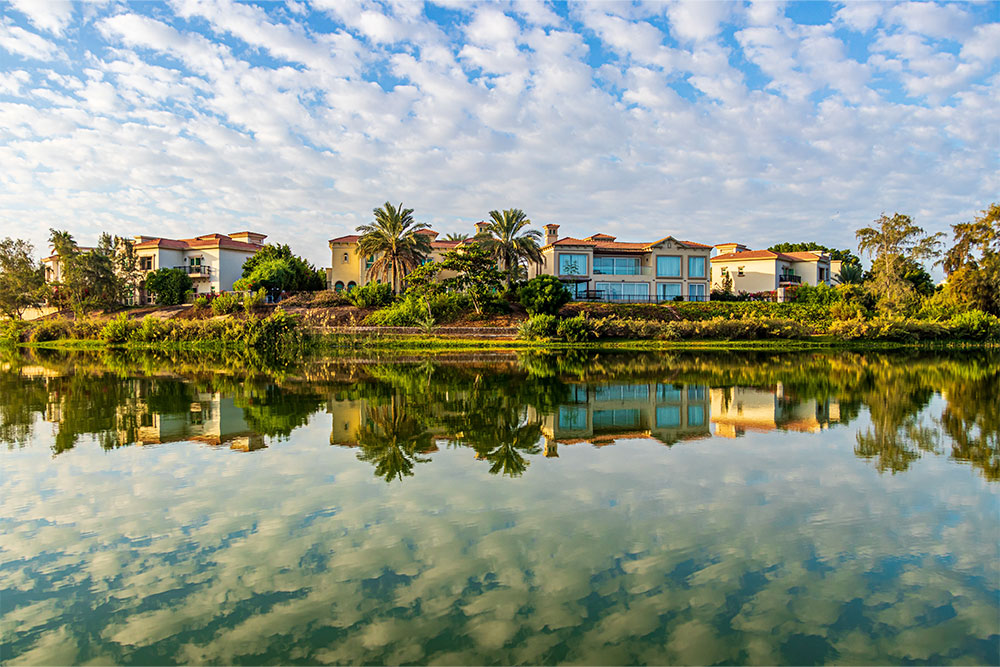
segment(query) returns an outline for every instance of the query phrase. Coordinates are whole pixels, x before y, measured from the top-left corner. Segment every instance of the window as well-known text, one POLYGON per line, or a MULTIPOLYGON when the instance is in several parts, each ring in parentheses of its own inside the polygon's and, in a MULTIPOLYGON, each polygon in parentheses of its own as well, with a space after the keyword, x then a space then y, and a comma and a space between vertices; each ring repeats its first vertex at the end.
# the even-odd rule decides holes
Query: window
POLYGON ((706 274, 705 257, 699 256, 688 257, 688 278, 705 278, 706 274))
POLYGON ((356 287, 357 286, 355 282, 353 281, 349 281, 346 287, 348 291, 356 287))
POLYGON ((638 258, 624 257, 594 257, 594 274, 617 275, 636 275, 640 274, 640 266, 638 258))
POLYGON ((738 266, 737 269, 737 275, 740 277, 744 277, 744 266, 738 266))
POLYGON ((189 262, 191 266, 199 266, 199 268, 202 264, 202 258, 200 257, 193 257, 189 259, 189 262))
POLYGON ((682 296, 682 287, 681 283, 657 283, 657 296, 660 301, 672 301, 682 296))
POLYGON ((558 265, 559 275, 586 275, 588 271, 587 255, 581 254, 560 254, 558 265))
POLYGON ((661 384, 657 384, 656 397, 658 402, 680 402, 682 397, 682 389, 679 385, 661 384))
POLYGON ((349 261, 349 254, 345 252, 342 256, 342 263, 348 263, 349 261))
POLYGON ((558 413, 558 421, 560 429, 573 430, 585 430, 587 427, 587 409, 584 407, 560 406, 558 413))
POLYGON ((334 286, 335 293, 336 292, 342 292, 344 289, 344 283, 341 281, 337 281, 334 286))
POLYGON ((657 277, 681 277, 681 257, 677 256, 657 256, 657 277))
POLYGON ((153 269, 153 257, 147 257, 139 257, 139 268, 144 271, 148 271, 153 269))
POLYGON ((648 399, 649 391, 648 385, 640 384, 638 385, 609 385, 599 386, 595 388, 594 401, 618 401, 627 400, 648 399))
POLYGON ((637 409, 615 409, 611 410, 595 410, 593 414, 593 422, 594 428, 621 427, 637 427, 640 423, 640 411, 637 409))
POLYGON ((704 424, 704 406, 700 405, 689 405, 687 410, 688 426, 700 426, 704 424))
POLYGON ((656 408, 656 426, 660 428, 679 427, 681 422, 680 406, 664 406, 656 408))
POLYGON ((704 385, 689 385, 687 390, 688 400, 693 401, 698 401, 696 400, 704 401, 706 397, 706 389, 704 385))
POLYGON ((689 284, 689 301, 706 301, 705 288, 705 284, 689 284))
POLYGON ((595 289, 602 293, 602 298, 606 300, 621 300, 626 301, 633 300, 648 301, 649 293, 649 283, 624 283, 596 282, 595 289))

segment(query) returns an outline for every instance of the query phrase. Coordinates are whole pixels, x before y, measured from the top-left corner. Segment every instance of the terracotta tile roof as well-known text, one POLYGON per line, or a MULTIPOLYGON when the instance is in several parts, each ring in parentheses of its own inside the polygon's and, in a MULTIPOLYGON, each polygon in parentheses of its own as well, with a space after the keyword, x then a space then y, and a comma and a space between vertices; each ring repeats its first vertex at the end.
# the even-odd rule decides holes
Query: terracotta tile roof
POLYGON ((463 243, 463 241, 436 240, 431 242, 431 248, 452 249, 463 243))
POLYGON ((584 239, 579 239, 571 237, 565 237, 545 246, 546 247, 559 245, 564 246, 578 246, 591 247, 597 250, 606 250, 620 252, 647 252, 654 246, 667 240, 671 240, 685 247, 693 248, 709 249, 713 246, 692 242, 679 240, 670 236, 648 242, 621 242, 614 240, 603 240, 616 238, 601 233, 584 239))
POLYGON ((746 251, 721 254, 711 259, 712 262, 768 259, 780 259, 784 261, 795 262, 805 262, 818 261, 819 257, 814 252, 797 252, 785 253, 766 250, 755 250, 751 251, 746 251))
POLYGON ((352 243, 357 242, 361 235, 344 235, 346 236, 337 237, 329 240, 329 243, 352 243))
POLYGON ((189 239, 178 239, 154 238, 135 244, 135 249, 145 249, 158 248, 182 250, 216 248, 255 252, 261 249, 262 245, 235 240, 226 235, 214 233, 189 239))

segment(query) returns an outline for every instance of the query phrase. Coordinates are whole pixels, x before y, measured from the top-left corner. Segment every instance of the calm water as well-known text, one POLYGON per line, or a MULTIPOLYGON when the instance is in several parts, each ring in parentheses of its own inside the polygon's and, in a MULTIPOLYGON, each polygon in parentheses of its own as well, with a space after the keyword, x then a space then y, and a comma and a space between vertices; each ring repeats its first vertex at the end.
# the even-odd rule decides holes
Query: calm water
POLYGON ((0 358, 0 661, 18 663, 686 663, 693 664, 998 663, 1000 659, 1000 358, 978 352, 953 356, 827 354, 491 355, 473 358, 316 360, 297 367, 246 372, 240 360, 89 354, 0 358))

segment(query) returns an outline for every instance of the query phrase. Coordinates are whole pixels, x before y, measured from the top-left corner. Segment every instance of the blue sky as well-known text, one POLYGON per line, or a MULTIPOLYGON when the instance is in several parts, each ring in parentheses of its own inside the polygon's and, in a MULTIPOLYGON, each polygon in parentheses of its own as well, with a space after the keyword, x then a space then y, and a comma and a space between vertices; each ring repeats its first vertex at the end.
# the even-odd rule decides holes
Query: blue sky
POLYGON ((250 229, 264 232, 322 266, 330 263, 326 240, 353 231, 383 201, 403 202, 441 232, 466 231, 493 208, 522 207, 536 224, 559 223, 566 236, 605 232, 630 241, 673 235, 706 243, 741 241, 756 249, 778 241, 814 240, 841 247, 854 246, 853 232, 884 212, 905 212, 933 232, 970 218, 999 196, 1000 7, 999 3, 777 3, 656 2, 502 3, 326 0, 248 3, 195 0, 73 3, 63 0, 0 1, 0 236, 28 237, 42 253, 49 227, 68 229, 87 245, 101 232, 179 236, 250 229))

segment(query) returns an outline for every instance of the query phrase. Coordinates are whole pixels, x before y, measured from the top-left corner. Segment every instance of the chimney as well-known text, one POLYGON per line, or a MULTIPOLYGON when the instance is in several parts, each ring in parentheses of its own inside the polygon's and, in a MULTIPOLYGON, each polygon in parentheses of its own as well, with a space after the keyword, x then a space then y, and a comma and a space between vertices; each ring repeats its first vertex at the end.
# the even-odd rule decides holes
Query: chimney
POLYGON ((555 224, 544 224, 545 236, 544 244, 547 246, 558 240, 558 230, 561 225, 555 224))
POLYGON ((725 243, 714 246, 719 252, 719 254, 726 254, 740 252, 745 252, 749 250, 748 247, 742 244, 734 242, 725 243))
POLYGON ((229 238, 242 242, 255 245, 262 245, 266 235, 248 231, 243 231, 229 234, 229 238))
POLYGON ((488 234, 487 228, 490 224, 484 221, 480 221, 475 223, 476 235, 484 235, 488 234))

